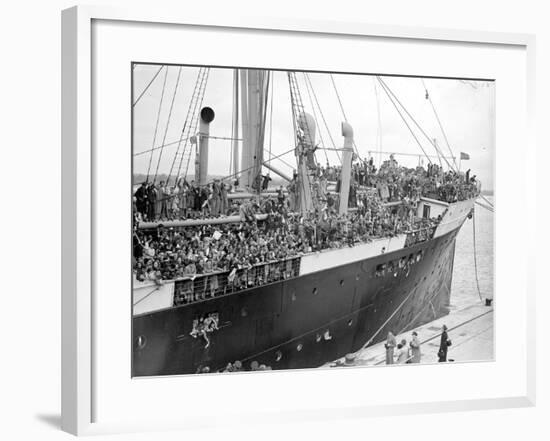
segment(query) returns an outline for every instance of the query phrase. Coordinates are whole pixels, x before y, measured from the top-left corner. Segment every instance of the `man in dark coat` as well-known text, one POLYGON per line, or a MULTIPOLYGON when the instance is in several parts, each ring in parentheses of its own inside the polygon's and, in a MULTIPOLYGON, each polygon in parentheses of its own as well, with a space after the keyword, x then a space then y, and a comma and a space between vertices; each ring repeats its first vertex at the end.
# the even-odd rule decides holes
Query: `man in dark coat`
POLYGON ((447 360, 447 356, 448 348, 451 344, 451 342, 448 337, 446 325, 443 325, 441 337, 440 345, 438 353, 439 362, 446 362, 447 360))
POLYGON ((143 182, 141 186, 139 187, 135 193, 136 201, 136 206, 137 210, 142 216, 144 218, 146 217, 147 211, 146 213, 147 207, 147 182, 143 182))
POLYGON ((269 183, 272 180, 269 173, 263 176, 262 187, 262 191, 266 191, 268 189, 269 183))
POLYGON ((147 189, 147 196, 148 202, 147 217, 149 221, 154 221, 156 218, 156 205, 158 193, 156 186, 152 182, 147 189))

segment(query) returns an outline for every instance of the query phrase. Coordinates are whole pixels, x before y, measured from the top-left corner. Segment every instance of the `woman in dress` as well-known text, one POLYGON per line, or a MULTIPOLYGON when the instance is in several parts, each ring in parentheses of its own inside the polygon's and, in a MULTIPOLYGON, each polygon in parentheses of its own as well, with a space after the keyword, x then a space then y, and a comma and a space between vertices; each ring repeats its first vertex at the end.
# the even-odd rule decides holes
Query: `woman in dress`
POLYGON ((170 203, 171 201, 171 208, 170 212, 171 218, 172 220, 180 218, 179 217, 179 207, 180 201, 179 188, 176 184, 172 189, 170 203))
POLYGON ((420 341, 418 337, 417 331, 413 331, 412 336, 412 338, 410 342, 411 358, 410 362, 413 363, 420 363, 421 359, 420 341))
POLYGON ((182 218, 187 218, 188 198, 188 185, 184 178, 178 181, 179 195, 179 213, 182 218))

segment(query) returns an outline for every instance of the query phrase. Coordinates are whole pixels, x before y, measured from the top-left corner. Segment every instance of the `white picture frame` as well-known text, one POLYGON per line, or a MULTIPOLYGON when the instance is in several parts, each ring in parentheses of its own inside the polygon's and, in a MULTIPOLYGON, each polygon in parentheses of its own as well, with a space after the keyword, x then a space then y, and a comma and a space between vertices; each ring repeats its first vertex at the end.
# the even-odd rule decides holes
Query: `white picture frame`
MULTIPOLYGON (((375 38, 444 44, 465 43, 497 49, 508 47, 525 53, 525 106, 526 124, 523 129, 526 161, 535 161, 534 129, 534 66, 535 40, 533 35, 390 26, 359 23, 346 23, 275 19, 267 17, 255 18, 218 17, 206 13, 202 16, 188 16, 183 8, 167 12, 143 9, 121 10, 108 7, 79 6, 62 11, 62 294, 62 429, 77 435, 142 430, 161 430, 214 424, 197 415, 186 419, 157 419, 134 421, 114 418, 97 419, 97 373, 94 369, 97 348, 93 341, 94 317, 97 311, 93 298, 94 287, 93 256, 96 251, 94 217, 98 202, 94 195, 94 168, 98 166, 92 154, 93 120, 93 60, 94 42, 93 23, 100 21, 124 23, 149 23, 158 26, 191 26, 213 30, 217 28, 231 31, 278 32, 297 37, 322 35, 339 36, 349 39, 375 38)), ((482 395, 475 399, 456 399, 452 396, 438 401, 399 402, 366 406, 352 403, 348 406, 337 405, 325 410, 303 408, 299 411, 267 411, 258 416, 243 408, 242 415, 266 422, 337 417, 354 417, 528 406, 535 404, 535 306, 534 265, 526 265, 525 292, 519 299, 526 301, 521 309, 525 329, 521 333, 524 349, 520 358, 526 365, 520 379, 523 392, 503 396, 482 395)), ((524 198, 525 209, 534 212, 535 200, 525 189, 535 185, 535 175, 524 175, 518 191, 524 198)), ((521 258, 526 260, 534 254, 535 240, 531 240, 521 258)), ((215 424, 228 423, 222 417, 215 424)), ((262 381, 254 379, 254 388, 262 381)), ((238 376, 242 384, 246 376, 238 376)), ((495 259, 500 262, 498 252, 495 259)))

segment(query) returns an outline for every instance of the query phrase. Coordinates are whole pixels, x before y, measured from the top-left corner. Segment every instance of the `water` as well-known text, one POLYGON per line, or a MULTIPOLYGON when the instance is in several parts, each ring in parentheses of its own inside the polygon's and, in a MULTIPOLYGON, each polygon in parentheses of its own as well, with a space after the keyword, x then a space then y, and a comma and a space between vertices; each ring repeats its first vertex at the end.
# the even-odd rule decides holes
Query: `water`
MULTIPOLYGON (((451 311, 460 309, 473 303, 479 302, 479 296, 477 287, 474 260, 473 228, 474 220, 467 219, 463 225, 457 237, 451 293, 451 311)), ((494 254, 493 250, 494 240, 494 214, 481 206, 475 205, 475 214, 477 269, 480 290, 482 298, 494 298, 493 291, 493 261, 494 254)), ((493 202, 493 197, 486 197, 489 201, 493 202)))

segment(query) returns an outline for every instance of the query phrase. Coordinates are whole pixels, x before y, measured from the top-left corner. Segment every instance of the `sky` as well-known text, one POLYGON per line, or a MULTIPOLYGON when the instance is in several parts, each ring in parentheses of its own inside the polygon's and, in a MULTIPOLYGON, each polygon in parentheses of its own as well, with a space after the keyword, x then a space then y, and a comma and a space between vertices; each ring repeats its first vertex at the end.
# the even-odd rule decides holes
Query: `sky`
MULTIPOLYGON (((461 170, 469 170, 481 180, 483 190, 493 190, 494 149, 494 82, 486 81, 380 76, 384 82, 399 100, 430 139, 435 139, 440 151, 449 157, 451 151, 458 159, 461 151, 469 154, 471 160, 461 162, 461 170), (443 133, 436 118, 430 100, 443 127, 443 133), (430 99, 426 98, 426 88, 430 99)), ((410 154, 424 156, 421 149, 375 76, 364 74, 341 74, 307 73, 313 89, 306 88, 306 75, 298 71, 297 78, 305 111, 318 117, 317 142, 328 148, 342 148, 341 122, 345 120, 338 99, 339 95, 347 121, 353 126, 355 144, 361 157, 368 157, 370 151, 376 162, 389 158, 387 154, 378 155, 378 151, 410 154), (326 123, 326 128, 316 103, 315 94, 326 123)), ((148 153, 151 148, 173 143, 180 138, 200 67, 180 66, 165 66, 146 90, 161 65, 135 65, 133 71, 134 100, 133 111, 133 131, 134 174, 167 174, 173 162, 178 143, 148 153), (163 88, 164 96, 160 107, 163 88)), ((288 77, 285 71, 273 71, 272 78, 272 117, 268 114, 264 149, 276 156, 295 147, 288 77)), ((232 104, 233 68, 211 68, 206 86, 203 104, 215 110, 215 118, 210 127, 210 136, 230 138, 232 134, 232 104)), ((210 139, 209 175, 230 175, 231 140, 210 139)), ((290 176, 296 162, 292 152, 271 163, 290 176)), ((405 117, 427 155, 436 155, 435 149, 410 119, 405 117)), ((317 160, 321 163, 339 164, 336 151, 318 149, 317 160)), ((396 154, 396 158, 402 165, 413 166, 419 165, 419 157, 396 154)), ((190 162, 188 173, 194 174, 194 156, 190 162)), ((439 163, 438 158, 431 158, 432 162, 439 163)))

